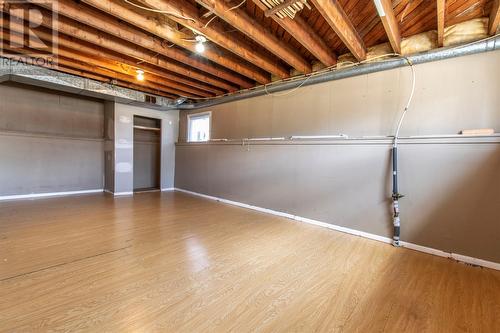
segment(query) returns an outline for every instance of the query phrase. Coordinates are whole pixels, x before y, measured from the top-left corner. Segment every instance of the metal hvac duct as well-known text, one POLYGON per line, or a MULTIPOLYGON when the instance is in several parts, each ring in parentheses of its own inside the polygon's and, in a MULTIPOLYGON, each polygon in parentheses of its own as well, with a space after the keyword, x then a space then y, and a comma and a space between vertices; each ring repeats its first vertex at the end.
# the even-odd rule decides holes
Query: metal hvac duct
MULTIPOLYGON (((265 95, 268 93, 273 93, 296 88, 299 86, 307 86, 346 78, 361 75, 387 70, 408 66, 407 60, 403 58, 378 62, 368 63, 345 69, 340 69, 306 78, 282 82, 268 85, 267 87, 261 86, 241 92, 236 92, 230 95, 218 98, 217 97, 203 102, 187 104, 184 104, 177 108, 181 110, 193 110, 253 97, 265 95)), ((500 34, 491 39, 480 41, 462 46, 437 49, 428 51, 407 57, 414 65, 474 54, 498 50, 500 49, 500 34)))
MULTIPOLYGON (((261 96, 267 93, 273 93, 296 88, 300 86, 306 86, 361 75, 407 66, 407 61, 401 58, 379 62, 368 63, 349 68, 340 69, 308 77, 297 79, 292 78, 287 81, 279 82, 246 90, 221 97, 217 97, 198 103, 185 103, 178 105, 171 100, 158 96, 156 104, 144 103, 146 94, 142 92, 115 86, 88 79, 43 68, 28 65, 8 66, 0 66, 0 81, 19 81, 26 84, 45 86, 49 84, 51 89, 64 91, 127 103, 137 104, 160 110, 194 110, 253 97, 261 96)), ((500 35, 489 39, 471 43, 463 46, 444 48, 429 51, 406 57, 414 64, 419 64, 457 57, 498 50, 500 49, 500 35)))

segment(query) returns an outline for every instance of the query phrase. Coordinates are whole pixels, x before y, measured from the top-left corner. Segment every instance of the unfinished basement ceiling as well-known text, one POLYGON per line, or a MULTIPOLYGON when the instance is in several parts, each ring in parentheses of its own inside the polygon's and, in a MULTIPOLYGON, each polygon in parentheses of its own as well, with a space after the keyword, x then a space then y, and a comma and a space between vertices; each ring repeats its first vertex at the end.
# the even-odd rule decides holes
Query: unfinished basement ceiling
POLYGON ((484 36, 496 34, 500 19, 499 0, 393 0, 341 0, 337 1, 301 0, 299 6, 288 0, 113 0, 109 1, 91 0, 59 0, 57 8, 32 0, 27 4, 5 1, 2 10, 4 14, 1 20, 3 40, 22 40, 22 18, 12 16, 16 8, 36 8, 43 14, 43 26, 33 29, 42 41, 51 38, 54 29, 58 31, 59 39, 58 66, 57 70, 127 87, 132 86, 146 93, 173 98, 185 96, 195 102, 302 74, 308 74, 318 69, 333 66, 347 53, 352 53, 351 60, 364 60, 372 47, 386 43, 385 49, 391 52, 401 53, 401 39, 430 31, 437 31, 435 47, 442 46, 446 27, 475 19, 484 18, 478 25, 484 24, 484 36), (282 10, 270 16, 269 8, 284 2, 291 4, 294 14, 283 18, 287 12, 282 10), (197 35, 206 37, 204 53, 196 52, 197 43, 195 39, 197 35), (384 22, 380 19, 375 2, 379 2, 385 11, 384 22), (49 19, 53 12, 59 13, 56 26, 49 19), (144 81, 137 80, 137 70, 144 71, 144 81), (438 27, 438 21, 445 23, 438 27))

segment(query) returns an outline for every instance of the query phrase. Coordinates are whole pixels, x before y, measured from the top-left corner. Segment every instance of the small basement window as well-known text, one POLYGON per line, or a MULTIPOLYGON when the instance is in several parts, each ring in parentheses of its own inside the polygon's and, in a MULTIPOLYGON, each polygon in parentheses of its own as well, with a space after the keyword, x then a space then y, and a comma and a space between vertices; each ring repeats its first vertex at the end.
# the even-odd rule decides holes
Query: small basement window
POLYGON ((200 113, 188 115, 188 142, 197 142, 208 141, 210 138, 210 128, 211 112, 206 112, 204 113, 200 113))

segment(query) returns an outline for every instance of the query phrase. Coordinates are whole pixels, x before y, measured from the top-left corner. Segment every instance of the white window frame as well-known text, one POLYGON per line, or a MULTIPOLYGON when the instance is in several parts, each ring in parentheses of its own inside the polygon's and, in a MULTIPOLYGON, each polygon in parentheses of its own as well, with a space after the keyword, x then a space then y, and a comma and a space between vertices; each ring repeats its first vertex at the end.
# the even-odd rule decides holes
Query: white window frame
POLYGON ((212 120, 211 118, 212 114, 211 110, 206 112, 202 112, 190 114, 187 117, 187 142, 205 142, 210 141, 211 137, 212 127, 212 120), (191 119, 200 117, 208 115, 209 123, 208 136, 207 140, 203 141, 190 141, 191 123, 191 119))

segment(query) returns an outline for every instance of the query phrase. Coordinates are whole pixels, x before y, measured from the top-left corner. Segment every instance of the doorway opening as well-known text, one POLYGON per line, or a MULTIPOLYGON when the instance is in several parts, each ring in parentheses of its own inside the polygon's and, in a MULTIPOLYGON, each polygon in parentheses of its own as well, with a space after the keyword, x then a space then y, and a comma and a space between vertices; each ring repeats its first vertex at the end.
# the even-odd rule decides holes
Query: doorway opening
POLYGON ((134 140, 133 153, 134 157, 133 178, 134 192, 155 191, 159 191, 161 186, 161 120, 139 116, 134 116, 134 140))

